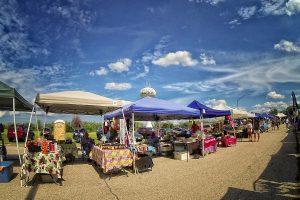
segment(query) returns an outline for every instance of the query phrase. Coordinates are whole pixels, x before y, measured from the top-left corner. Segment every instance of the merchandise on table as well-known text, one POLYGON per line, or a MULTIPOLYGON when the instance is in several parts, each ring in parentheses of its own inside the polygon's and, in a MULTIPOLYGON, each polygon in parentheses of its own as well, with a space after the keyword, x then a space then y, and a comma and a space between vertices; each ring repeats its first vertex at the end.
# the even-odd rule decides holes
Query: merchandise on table
POLYGON ((225 136, 221 138, 221 142, 223 147, 226 147, 231 146, 236 144, 236 138, 235 137, 225 136))
POLYGON ((104 174, 112 170, 117 169, 122 169, 125 167, 131 167, 133 163, 133 157, 132 152, 128 149, 117 149, 112 150, 102 149, 98 146, 94 146, 92 150, 92 159, 99 165, 100 165, 103 170, 104 174))
POLYGON ((77 143, 61 143, 59 144, 61 147, 62 151, 65 156, 70 155, 75 156, 73 157, 78 158, 78 150, 76 144, 77 143))
POLYGON ((47 154, 45 154, 41 152, 32 153, 28 152, 23 155, 23 164, 21 168, 22 174, 28 174, 25 172, 30 172, 48 174, 55 174, 60 178, 62 174, 63 166, 63 162, 65 158, 61 151, 58 151, 54 152, 50 152, 47 154))
POLYGON ((213 153, 217 151, 217 142, 215 138, 213 137, 209 137, 211 138, 205 138, 204 141, 204 153, 213 153))

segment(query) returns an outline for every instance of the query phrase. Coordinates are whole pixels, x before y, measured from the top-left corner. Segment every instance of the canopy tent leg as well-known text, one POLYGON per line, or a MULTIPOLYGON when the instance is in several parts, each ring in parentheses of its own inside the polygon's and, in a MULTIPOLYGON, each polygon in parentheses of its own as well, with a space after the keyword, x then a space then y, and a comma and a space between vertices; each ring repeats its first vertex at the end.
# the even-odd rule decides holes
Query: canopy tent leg
POLYGON ((22 162, 19 148, 18 139, 17 132, 16 123, 15 108, 15 98, 13 98, 13 116, 14 126, 15 136, 17 148, 18 154, 20 165, 21 166, 22 166, 22 162))
MULTIPOLYGON (((127 124, 125 116, 123 109, 120 110, 122 110, 123 120, 124 118, 125 130, 125 137, 127 137, 128 143, 130 141, 129 134, 128 133, 127 124)), ((123 138, 123 141, 125 141, 125 138, 123 138)))
POLYGON ((42 134, 43 132, 43 138, 45 138, 44 133, 45 126, 46 124, 47 116, 47 112, 45 112, 44 120, 43 125, 42 134))
POLYGON ((202 131, 201 129, 202 133, 202 139, 201 137, 202 143, 202 155, 204 158, 204 143, 205 137, 204 136, 205 132, 204 134, 203 123, 203 116, 201 113, 200 117, 200 121, 201 125, 200 124, 202 131))
MULTIPOLYGON (((135 149, 135 138, 134 134, 135 128, 135 122, 134 113, 132 113, 132 140, 133 140, 132 144, 134 149, 135 149)), ((136 154, 134 150, 133 153, 133 167, 135 174, 138 174, 138 170, 135 166, 136 160, 136 154)))
POLYGON ((36 110, 33 112, 35 113, 36 125, 36 129, 39 134, 39 132, 38 120, 37 117, 36 110))
POLYGON ((27 146, 28 137, 31 124, 32 120, 33 112, 35 111, 35 107, 33 105, 32 111, 30 117, 29 123, 27 129, 26 137, 25 141, 24 154, 27 146))

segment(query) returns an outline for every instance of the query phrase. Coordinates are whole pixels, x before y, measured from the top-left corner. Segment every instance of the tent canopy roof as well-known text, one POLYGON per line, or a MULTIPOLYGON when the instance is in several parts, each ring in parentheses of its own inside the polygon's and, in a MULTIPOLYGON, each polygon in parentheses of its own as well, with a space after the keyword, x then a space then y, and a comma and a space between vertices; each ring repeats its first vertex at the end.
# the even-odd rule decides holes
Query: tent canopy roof
POLYGON ((230 110, 219 110, 213 109, 209 107, 202 104, 196 100, 195 100, 189 104, 188 107, 200 110, 201 116, 202 114, 204 118, 211 118, 225 116, 231 115, 231 114, 230 110))
POLYGON ((41 107, 45 112, 57 113, 74 114, 95 115, 99 115, 114 110, 123 106, 123 101, 119 100, 115 100, 92 93, 81 91, 62 91, 64 92, 59 92, 44 94, 37 94, 35 103, 41 107))
POLYGON ((0 102, 1 102, 0 106, 0 110, 4 111, 12 111, 13 109, 13 98, 15 98, 15 110, 18 111, 31 111, 33 107, 33 105, 31 104, 20 95, 15 88, 10 87, 4 83, 0 81, 0 102))
POLYGON ((167 120, 182 119, 186 119, 195 118, 200 116, 199 110, 193 109, 180 104, 165 100, 163 100, 151 97, 144 97, 144 98, 123 107, 117 110, 110 113, 105 114, 104 117, 106 119, 110 119, 114 117, 122 117, 122 109, 126 117, 131 117, 130 114, 134 113, 135 120, 140 121, 148 121, 167 120))
POLYGON ((243 118, 254 117, 254 115, 243 110, 235 108, 232 108, 228 106, 223 104, 219 104, 218 106, 214 107, 214 109, 221 110, 230 110, 231 112, 232 119, 233 118, 237 119, 239 118, 243 118))

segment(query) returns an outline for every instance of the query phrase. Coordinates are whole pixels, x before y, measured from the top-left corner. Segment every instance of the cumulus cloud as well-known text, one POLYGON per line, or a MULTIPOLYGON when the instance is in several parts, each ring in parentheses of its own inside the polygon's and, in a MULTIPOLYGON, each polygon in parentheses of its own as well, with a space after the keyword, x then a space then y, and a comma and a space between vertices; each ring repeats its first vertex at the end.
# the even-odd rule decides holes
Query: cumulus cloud
POLYGON ((110 90, 127 90, 132 88, 132 85, 129 83, 121 83, 109 82, 111 83, 106 83, 105 85, 105 89, 110 90))
POLYGON ((212 99, 208 100, 204 102, 208 107, 215 108, 227 106, 227 104, 226 100, 219 100, 215 99, 212 99))
POLYGON ((152 61, 153 64, 165 67, 172 65, 189 66, 193 66, 197 64, 199 62, 196 60, 192 59, 191 54, 190 52, 186 51, 179 51, 175 52, 172 52, 165 55, 165 56, 158 59, 152 61))
POLYGON ((285 40, 281 40, 280 42, 274 45, 274 49, 279 50, 285 51, 288 52, 293 52, 300 53, 300 47, 293 43, 293 42, 285 40))
POLYGON ((132 63, 131 59, 127 58, 122 58, 124 59, 119 59, 117 62, 108 64, 109 69, 114 72, 120 73, 125 71, 129 71, 129 67, 132 63))
POLYGON ((244 19, 248 19, 254 15, 256 11, 256 6, 252 6, 250 7, 242 7, 238 10, 238 14, 244 19))
POLYGON ((264 15, 282 15, 286 14, 290 16, 298 13, 299 11, 300 13, 300 0, 287 0, 289 1, 283 0, 262 0, 262 6, 260 10, 264 15))
POLYGON ((300 12, 300 0, 290 0, 286 3, 285 7, 286 5, 286 11, 287 15, 291 16, 292 15, 296 14, 296 13, 300 12))
POLYGON ((95 76, 93 75, 103 76, 107 75, 108 71, 105 67, 101 67, 97 70, 93 71, 89 73, 90 75, 95 76))
POLYGON ((253 108, 252 112, 260 112, 258 113, 264 112, 268 112, 273 109, 275 108, 280 111, 285 110, 288 106, 288 104, 282 101, 276 102, 275 102, 269 101, 271 102, 266 102, 262 104, 257 104, 253 106, 253 108))
POLYGON ((283 95, 279 94, 274 91, 272 91, 268 93, 267 96, 268 97, 274 99, 283 99, 286 97, 283 95))
POLYGON ((300 83, 300 58, 295 56, 294 57, 276 58, 266 58, 263 60, 254 61, 249 64, 241 64, 234 66, 225 66, 227 65, 201 68, 201 70, 205 70, 211 72, 220 72, 213 77, 205 80, 186 82, 179 82, 168 84, 163 86, 166 90, 173 91, 177 91, 183 93, 190 94, 211 91, 222 92, 226 94, 230 94, 239 93, 243 91, 247 91, 256 94, 261 94, 272 89, 272 85, 276 83, 300 83))
POLYGON ((200 56, 201 61, 202 59, 201 63, 204 65, 216 65, 216 61, 212 58, 214 57, 210 57, 208 56, 204 53, 203 52, 200 56))

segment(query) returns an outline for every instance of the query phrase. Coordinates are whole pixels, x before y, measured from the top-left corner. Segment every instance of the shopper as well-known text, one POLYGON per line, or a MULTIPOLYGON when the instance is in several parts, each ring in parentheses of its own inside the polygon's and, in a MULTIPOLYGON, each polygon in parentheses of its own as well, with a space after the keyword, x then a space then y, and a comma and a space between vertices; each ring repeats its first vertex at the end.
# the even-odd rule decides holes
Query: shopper
POLYGON ((260 135, 260 123, 259 119, 255 119, 257 120, 254 120, 253 130, 254 134, 254 143, 256 140, 257 137, 257 143, 259 141, 260 135))
POLYGON ((253 130, 253 126, 250 119, 247 124, 247 127, 248 139, 251 143, 252 141, 252 136, 253 130))
POLYGON ((286 126, 287 130, 289 127, 289 119, 287 117, 285 121, 286 126))

